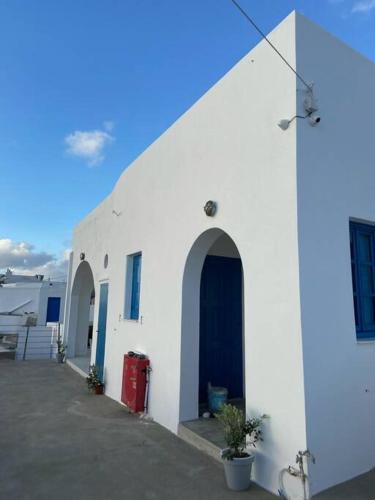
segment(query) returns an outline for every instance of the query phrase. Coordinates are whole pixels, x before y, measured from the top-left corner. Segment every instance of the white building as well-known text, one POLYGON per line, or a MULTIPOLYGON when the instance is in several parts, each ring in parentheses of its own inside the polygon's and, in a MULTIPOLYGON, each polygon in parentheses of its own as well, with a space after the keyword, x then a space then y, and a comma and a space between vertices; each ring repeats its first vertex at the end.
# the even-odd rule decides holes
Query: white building
POLYGON ((5 273, 6 274, 0 274, 0 284, 18 283, 23 282, 28 282, 26 283, 34 282, 38 282, 43 280, 44 279, 44 275, 37 274, 35 275, 26 275, 14 274, 11 269, 8 268, 5 273))
POLYGON ((62 329, 60 324, 63 320, 63 314, 65 305, 66 283, 48 280, 43 282, 43 276, 39 275, 35 276, 17 275, 8 272, 2 276, 2 284, 0 284, 0 354, 6 352, 11 349, 15 359, 48 359, 54 357, 57 349, 56 340, 62 329))
POLYGON ((35 280, 14 282, 13 279, 9 284, 7 283, 0 286, 0 325, 15 324, 25 324, 25 316, 31 315, 36 318, 36 325, 45 325, 49 322, 62 322, 66 291, 66 283, 49 281, 35 280))
POLYGON ((158 422, 176 433, 180 422, 198 418, 199 399, 204 399, 207 380, 229 387, 231 397, 245 397, 248 415, 268 414, 264 443, 256 450, 255 481, 277 493, 279 470, 294 461, 297 450, 310 449, 317 459, 309 468, 314 493, 375 467, 375 338, 374 289, 370 277, 374 269, 375 179, 373 126, 375 65, 302 16, 292 13, 269 35, 271 40, 307 83, 314 83, 313 95, 263 40, 134 162, 120 178, 113 191, 75 230, 67 294, 66 329, 69 357, 86 354, 90 298, 94 289, 96 296, 92 361, 104 367, 106 395, 120 401, 123 353, 137 349, 149 355, 152 366, 149 413, 158 422), (293 118, 306 115, 315 100, 322 122, 313 127, 310 118, 293 118), (354 314, 351 260, 361 287, 356 289, 357 327, 354 314), (203 209, 208 199, 217 202, 217 214, 208 217, 203 209), (351 258, 349 231, 351 226, 354 244, 351 258), (284 131, 278 124, 282 119, 290 121, 284 131))

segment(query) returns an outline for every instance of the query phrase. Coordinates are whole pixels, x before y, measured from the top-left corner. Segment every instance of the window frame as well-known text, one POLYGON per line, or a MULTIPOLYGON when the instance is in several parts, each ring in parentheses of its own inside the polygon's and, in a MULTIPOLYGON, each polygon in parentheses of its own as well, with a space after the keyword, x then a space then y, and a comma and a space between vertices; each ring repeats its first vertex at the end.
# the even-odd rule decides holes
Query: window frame
POLYGON ((353 304, 355 321, 356 335, 358 340, 375 340, 375 225, 350 220, 350 252, 351 266, 352 286, 353 304), (369 236, 370 245, 370 260, 362 260, 361 256, 359 239, 361 235, 369 236), (367 297, 372 299, 373 317, 373 324, 366 324, 364 320, 365 309, 364 306, 364 301, 367 297), (371 266, 371 278, 372 291, 370 294, 364 287, 364 274, 361 273, 360 268, 363 266, 371 266))

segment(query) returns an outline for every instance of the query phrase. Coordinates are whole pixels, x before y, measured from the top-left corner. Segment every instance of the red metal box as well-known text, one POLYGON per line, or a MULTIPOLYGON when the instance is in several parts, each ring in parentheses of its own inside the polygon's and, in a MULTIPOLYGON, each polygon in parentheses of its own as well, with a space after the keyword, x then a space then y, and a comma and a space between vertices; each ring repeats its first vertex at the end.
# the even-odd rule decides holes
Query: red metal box
POLYGON ((121 401, 129 407, 133 412, 140 412, 144 411, 148 367, 150 362, 145 356, 130 352, 124 355, 122 390, 121 401))

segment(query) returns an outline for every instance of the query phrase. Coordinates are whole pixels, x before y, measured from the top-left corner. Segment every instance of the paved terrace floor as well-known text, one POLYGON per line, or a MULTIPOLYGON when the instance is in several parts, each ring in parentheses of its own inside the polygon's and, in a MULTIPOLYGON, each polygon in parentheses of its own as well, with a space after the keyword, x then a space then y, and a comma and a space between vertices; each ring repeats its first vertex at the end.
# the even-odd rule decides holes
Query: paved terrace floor
MULTIPOLYGON (((67 366, 50 361, 22 361, 2 360, 0 364, 0 500, 7 500, 97 500, 224 500, 228 499, 271 500, 277 498, 254 485, 250 491, 235 494, 226 489, 221 465, 184 442, 157 424, 143 421, 127 413, 124 407, 104 396, 95 396, 88 394, 83 378, 67 366)), ((370 473, 315 497, 321 500, 373 500, 375 496, 375 473, 370 473)))
POLYGON ((144 421, 127 413, 124 407, 104 396, 95 396, 88 393, 84 379, 69 367, 52 361, 23 361, 1 360, 0 365, 0 500, 144 500, 225 500, 236 499, 271 500, 275 497, 255 486, 247 492, 239 495, 226 489, 222 466, 181 440, 158 424, 144 421))

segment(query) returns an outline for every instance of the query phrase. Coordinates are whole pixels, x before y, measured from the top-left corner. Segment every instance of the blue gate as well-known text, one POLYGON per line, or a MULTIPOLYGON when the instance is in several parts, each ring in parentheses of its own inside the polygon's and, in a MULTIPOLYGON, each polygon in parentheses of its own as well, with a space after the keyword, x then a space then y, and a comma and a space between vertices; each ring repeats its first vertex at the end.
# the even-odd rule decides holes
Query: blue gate
POLYGON ((106 328, 107 318, 108 289, 108 283, 100 284, 99 314, 98 319, 97 339, 96 354, 96 361, 95 363, 98 369, 99 376, 102 382, 103 382, 104 359, 105 355, 106 328))
POLYGON ((199 364, 199 403, 207 402, 207 388, 208 382, 215 386, 221 386, 228 389, 228 398, 243 398, 243 358, 242 317, 242 268, 241 259, 213 256, 207 256, 203 268, 201 278, 200 303, 200 341, 199 364))

